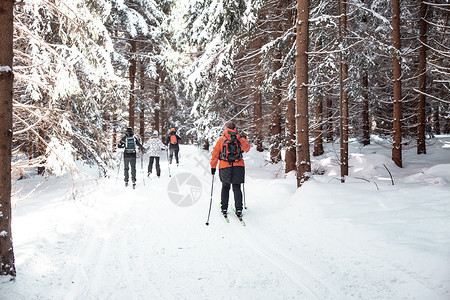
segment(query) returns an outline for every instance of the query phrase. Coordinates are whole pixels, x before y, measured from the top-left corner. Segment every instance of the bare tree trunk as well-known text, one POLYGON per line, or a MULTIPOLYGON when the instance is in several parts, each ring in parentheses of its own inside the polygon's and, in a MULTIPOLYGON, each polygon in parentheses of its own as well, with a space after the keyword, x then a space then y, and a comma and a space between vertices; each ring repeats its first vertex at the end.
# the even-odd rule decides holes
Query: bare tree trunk
POLYGON ((418 134, 417 154, 426 154, 425 134, 426 122, 425 112, 426 102, 425 96, 426 90, 426 68, 427 56, 426 58, 427 28, 426 21, 427 5, 424 0, 421 0, 420 13, 419 29, 420 35, 419 39, 421 44, 420 46, 419 61, 419 90, 421 93, 417 96, 419 97, 418 114, 418 121, 417 136, 418 134))
POLYGON ((131 57, 129 70, 130 82, 130 88, 129 109, 129 126, 133 128, 133 132, 134 131, 135 121, 135 88, 136 66, 136 60, 135 56, 136 52, 136 41, 132 40, 134 41, 131 41, 131 57))
MULTIPOLYGON (((260 152, 264 151, 262 142, 263 140, 263 130, 262 107, 262 96, 260 88, 262 79, 261 80, 260 59, 260 53, 255 56, 254 62, 255 68, 257 71, 255 78, 254 102, 254 123, 256 134, 256 150, 260 152)), ((261 47, 261 37, 256 37, 254 43, 254 50, 259 51, 261 47)))
MULTIPOLYGON (((285 131, 286 135, 285 166, 285 173, 288 173, 292 171, 296 170, 296 149, 295 142, 296 144, 295 128, 296 124, 295 115, 295 102, 294 98, 289 95, 291 93, 287 92, 286 109, 286 118, 285 131)), ((292 27, 296 22, 293 12, 293 9, 287 9, 287 18, 292 27)), ((292 44, 295 43, 295 40, 292 36, 291 40, 292 44)), ((287 84, 288 88, 292 79, 290 78, 287 84)))
POLYGON ((323 154, 324 153, 323 146, 323 139, 322 141, 323 133, 323 125, 322 127, 323 119, 322 115, 323 111, 322 98, 319 96, 320 97, 316 104, 316 127, 314 131, 315 138, 314 141, 314 145, 313 156, 319 156, 323 154))
POLYGON ((296 52, 297 50, 296 65, 296 81, 297 85, 296 90, 296 124, 297 146, 297 187, 299 187, 310 178, 311 174, 309 143, 309 128, 308 105, 308 53, 307 55, 309 40, 309 0, 298 0, 298 6, 297 10, 298 18, 296 28, 297 26, 296 52))
MULTIPOLYGON (((326 120, 327 118, 326 126, 326 130, 325 128, 326 134, 326 141, 330 143, 333 142, 334 138, 333 132, 334 130, 332 118, 333 114, 333 102, 331 96, 328 96, 326 100, 326 120)), ((331 94, 331 91, 328 93, 331 94)))
POLYGON ((15 261, 14 256, 11 223, 11 160, 13 125, 12 118, 13 78, 12 63, 13 65, 13 12, 14 0, 3 0, 0 3, 0 95, 1 102, 0 107, 0 211, 0 276, 16 276, 15 261))
POLYGON ((401 126, 402 118, 401 97, 402 99, 401 78, 401 66, 398 57, 401 48, 400 29, 400 5, 399 0, 392 0, 392 10, 393 44, 393 63, 394 83, 393 126, 394 135, 393 136, 393 143, 392 158, 394 162, 397 166, 402 167, 402 128, 401 126))
POLYGON ((115 108, 114 108, 112 120, 113 127, 112 140, 112 144, 113 152, 116 152, 117 148, 117 117, 115 112, 115 108))
MULTIPOLYGON (((160 105, 159 86, 159 77, 155 79, 154 94, 154 106, 155 110, 154 123, 155 123, 154 128, 160 132, 160 105)), ((157 67, 158 73, 159 75, 160 71, 159 68, 157 67)))
MULTIPOLYGON (((341 148, 340 153, 341 164, 340 168, 341 172, 341 182, 345 182, 345 178, 348 174, 348 129, 349 123, 348 118, 349 114, 348 107, 348 98, 346 90, 344 87, 344 85, 348 77, 348 65, 343 57, 343 53, 341 51, 340 56, 340 90, 341 110, 340 143, 341 148)), ((342 46, 346 35, 346 25, 347 21, 346 8, 346 0, 340 0, 339 5, 340 18, 339 25, 339 31, 340 42, 342 46)))
MULTIPOLYGON (((316 102, 315 116, 314 143, 313 156, 319 156, 323 154, 324 153, 323 146, 323 103, 322 94, 319 92, 317 103, 316 102)), ((322 44, 320 39, 316 41, 316 51, 320 51, 321 47, 322 49, 322 44)), ((316 59, 317 63, 318 59, 316 59)))
MULTIPOLYGON (((436 102, 434 108, 434 115, 433 120, 434 126, 434 131, 437 135, 441 134, 440 123, 440 103, 438 102, 436 102)), ((447 128, 450 128, 450 115, 449 118, 447 121, 447 128)), ((448 131, 443 133, 447 134, 449 133, 449 129, 446 130, 448 131)), ((450 110, 446 110, 449 112, 450 110)))
POLYGON ((295 122, 295 101, 293 98, 289 98, 286 102, 287 103, 286 116, 286 143, 285 162, 286 166, 285 167, 285 172, 287 173, 296 170, 296 149, 295 142, 296 144, 295 127, 296 123, 295 122))
MULTIPOLYGON (((281 148, 280 143, 281 127, 281 110, 280 106, 282 95, 281 80, 278 76, 277 78, 275 78, 273 83, 274 89, 274 93, 272 101, 272 111, 271 134, 271 144, 270 155, 272 163, 278 163, 281 159, 281 148)), ((281 61, 282 57, 281 50, 277 49, 276 55, 274 59, 274 71, 276 72, 281 69, 281 61)))
POLYGON ((140 61, 140 66, 139 70, 140 82, 139 105, 140 109, 139 118, 139 133, 143 143, 145 142, 145 90, 145 66, 143 62, 144 61, 140 61))
MULTIPOLYGON (((45 144, 41 141, 44 140, 45 140, 45 132, 43 126, 45 125, 41 124, 38 130, 38 133, 40 137, 37 141, 37 157, 44 157, 45 153, 45 144)), ((39 166, 37 172, 38 175, 43 175, 45 172, 45 166, 39 166)))
POLYGON ((362 122, 362 126, 363 132, 362 143, 364 146, 370 144, 370 135, 369 114, 369 109, 368 88, 368 77, 367 73, 363 75, 362 82, 362 89, 363 87, 362 94, 363 101, 362 122))
MULTIPOLYGON (((160 121, 161 125, 160 130, 161 130, 160 134, 162 142, 165 143, 165 141, 164 137, 168 130, 167 126, 168 122, 168 117, 166 109, 166 105, 164 97, 160 97, 160 121)), ((160 87, 164 88, 165 78, 165 73, 161 71, 160 76, 160 87)))

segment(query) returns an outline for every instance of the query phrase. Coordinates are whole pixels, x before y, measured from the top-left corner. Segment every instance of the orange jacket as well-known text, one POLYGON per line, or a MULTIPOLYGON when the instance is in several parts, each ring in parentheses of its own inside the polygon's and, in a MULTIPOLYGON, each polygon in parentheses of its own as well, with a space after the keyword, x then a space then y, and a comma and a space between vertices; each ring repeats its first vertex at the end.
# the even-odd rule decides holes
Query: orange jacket
MULTIPOLYGON (((213 150, 212 154, 212 158, 210 164, 212 168, 216 168, 219 160, 219 156, 222 150, 222 145, 223 143, 227 138, 230 139, 230 135, 229 132, 237 132, 234 130, 228 129, 226 130, 225 130, 222 137, 218 139, 213 150)), ((249 151, 251 147, 248 141, 244 138, 240 137, 238 133, 237 138, 240 142, 242 151, 247 152, 249 151)), ((228 168, 226 167, 231 167, 230 163, 226 161, 220 160, 219 165, 219 169, 228 168)), ((241 166, 245 167, 243 159, 239 159, 239 160, 233 163, 233 166, 241 166)))

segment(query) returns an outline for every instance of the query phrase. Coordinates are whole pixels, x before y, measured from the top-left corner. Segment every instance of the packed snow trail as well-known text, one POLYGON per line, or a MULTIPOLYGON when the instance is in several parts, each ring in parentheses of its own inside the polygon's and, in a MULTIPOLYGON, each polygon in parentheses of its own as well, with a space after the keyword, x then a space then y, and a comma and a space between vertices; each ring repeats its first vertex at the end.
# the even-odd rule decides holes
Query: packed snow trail
MULTIPOLYGON (((295 178, 281 179, 273 178, 280 166, 265 166, 263 155, 253 152, 246 157, 247 173, 245 188, 248 209, 244 211, 245 228, 229 210, 230 223, 226 223, 218 208, 221 185, 217 175, 214 184, 213 202, 209 226, 205 225, 209 207, 211 180, 208 153, 191 146, 181 146, 180 166, 171 165, 172 177, 168 178, 167 161, 163 155, 161 162, 162 178, 143 179, 149 159, 145 157, 143 171, 139 160, 137 166, 137 188, 124 187, 122 168, 117 179, 117 170, 113 170, 111 178, 96 181, 79 179, 76 192, 65 193, 70 186, 60 178, 51 183, 60 185, 60 189, 45 191, 33 198, 26 207, 36 207, 31 212, 17 207, 15 223, 20 234, 15 236, 18 275, 15 284, 0 284, 0 295, 6 295, 8 299, 99 299, 315 299, 445 299, 449 286, 436 284, 426 276, 417 272, 422 268, 410 268, 409 263, 394 260, 399 254, 390 254, 403 249, 401 245, 391 245, 372 227, 370 211, 361 211, 365 208, 356 196, 348 195, 348 185, 332 185, 313 180, 296 192, 295 178), (343 211, 343 217, 326 215, 327 209, 352 201, 351 207, 360 210, 368 222, 356 226, 351 224, 343 211), (33 227, 24 234, 25 219, 33 221, 33 227), (31 295, 29 289, 31 280, 34 288, 31 295), (347 199, 341 203, 335 203, 340 199, 347 199)), ((355 195, 366 195, 374 186, 358 183, 352 186, 355 195)), ((379 203, 379 198, 368 196, 368 203, 379 203)), ((390 205, 389 199, 383 199, 385 211, 390 205)), ((438 265, 450 257, 444 255, 444 260, 437 259, 434 264, 438 265)), ((233 203, 232 192, 229 203, 233 203)))

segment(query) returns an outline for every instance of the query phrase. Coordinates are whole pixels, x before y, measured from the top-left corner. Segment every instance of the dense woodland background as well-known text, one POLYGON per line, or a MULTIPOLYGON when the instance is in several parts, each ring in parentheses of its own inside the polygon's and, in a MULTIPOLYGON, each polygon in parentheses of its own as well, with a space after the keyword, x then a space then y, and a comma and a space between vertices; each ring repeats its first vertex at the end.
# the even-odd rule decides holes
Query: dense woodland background
POLYGON ((154 129, 160 131, 163 139, 171 127, 176 127, 185 142, 195 143, 206 149, 220 134, 226 121, 233 120, 259 151, 269 150, 272 163, 282 162, 282 152, 286 172, 297 169, 299 184, 310 176, 309 148, 313 156, 323 154, 323 143, 336 142, 344 179, 349 139, 357 139, 364 145, 371 144, 371 134, 383 137, 384 145, 393 149, 393 161, 402 166, 401 147, 416 147, 419 154, 426 154, 426 139, 436 134, 450 134, 450 5, 448 0, 425 1, 349 0, 324 1, 320 0, 237 0, 161 0, 26 0, 14 2, 14 84, 13 107, 12 180, 36 173, 57 175, 75 171, 75 159, 100 166, 101 176, 116 162, 113 155, 118 141, 126 126, 131 126, 146 141, 154 129), (300 69, 299 45, 305 47, 306 69, 300 69), (296 81, 296 75, 306 74, 307 84, 296 81), (307 121, 306 128, 299 126, 300 117, 307 121), (299 135, 305 131, 309 140, 300 140, 299 135), (298 150, 306 146, 308 155, 298 150), (305 24, 309 31, 300 31, 305 24))
MULTIPOLYGON (((109 164, 119 135, 128 124, 145 140, 154 128, 165 135, 170 127, 176 127, 185 140, 206 146, 217 138, 226 120, 234 119, 259 150, 270 149, 273 163, 281 160, 281 149, 295 149, 295 129, 289 126, 295 122, 295 24, 297 1, 153 1, 149 0, 119 1, 112 0, 38 1, 19 1, 15 6, 14 29, 14 170, 21 174, 38 166, 41 172, 54 172, 71 166, 71 155, 59 157, 65 164, 52 157, 60 150, 71 153, 73 158, 96 162, 105 168, 109 164)), ((309 1, 309 127, 314 148, 313 155, 322 154, 321 142, 339 141, 341 89, 348 100, 348 136, 359 140, 364 144, 370 143, 370 133, 386 137, 386 147, 393 144, 393 52, 392 1, 370 1, 309 1), (347 70, 340 71, 341 57, 347 70)), ((400 6, 400 25, 401 47, 397 52, 401 66, 401 100, 402 144, 406 147, 415 147, 422 131, 432 134, 450 133, 449 86, 449 1, 403 1, 400 6), (420 108, 421 95, 425 96, 425 108, 420 108), (420 86, 422 76, 426 82, 420 86)), ((294 169, 291 160, 286 171, 294 169)))

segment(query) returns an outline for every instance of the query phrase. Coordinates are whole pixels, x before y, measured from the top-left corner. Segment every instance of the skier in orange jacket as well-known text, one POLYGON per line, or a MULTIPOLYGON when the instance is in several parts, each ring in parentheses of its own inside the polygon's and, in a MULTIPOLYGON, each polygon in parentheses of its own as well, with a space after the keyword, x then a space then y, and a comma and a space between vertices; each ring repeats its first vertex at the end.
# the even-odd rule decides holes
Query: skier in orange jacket
POLYGON ((210 164, 211 166, 211 174, 214 175, 216 171, 217 164, 219 161, 219 176, 222 183, 221 198, 221 209, 223 214, 226 216, 229 199, 229 194, 230 188, 232 185, 235 201, 236 215, 241 216, 242 214, 242 192, 240 186, 245 180, 245 165, 241 153, 250 151, 250 143, 236 132, 236 126, 232 121, 225 123, 225 130, 222 137, 218 139, 213 150, 210 164))

